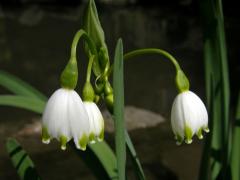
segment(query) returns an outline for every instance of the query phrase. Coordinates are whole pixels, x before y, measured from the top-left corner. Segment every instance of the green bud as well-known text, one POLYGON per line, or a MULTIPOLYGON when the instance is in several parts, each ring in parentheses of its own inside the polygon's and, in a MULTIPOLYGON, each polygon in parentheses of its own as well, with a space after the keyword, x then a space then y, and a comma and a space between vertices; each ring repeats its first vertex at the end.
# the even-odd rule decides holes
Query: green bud
POLYGON ((78 69, 76 57, 71 57, 68 63, 62 73, 60 79, 61 86, 64 88, 71 89, 75 89, 76 85, 77 85, 78 77, 78 69))
POLYGON ((113 90, 110 83, 109 82, 108 80, 105 84, 104 89, 105 96, 106 95, 108 95, 113 93, 113 90))
POLYGON ((90 82, 86 82, 83 88, 83 96, 82 96, 84 101, 89 101, 93 102, 95 98, 95 93, 93 88, 90 82))
POLYGON ((177 87, 180 93, 181 92, 188 91, 190 86, 188 78, 186 76, 182 70, 180 69, 181 70, 177 70, 176 79, 175 79, 177 87))
POLYGON ((113 94, 108 94, 110 95, 105 96, 105 102, 108 109, 112 114, 113 112, 113 100, 114 102, 113 98, 113 94))

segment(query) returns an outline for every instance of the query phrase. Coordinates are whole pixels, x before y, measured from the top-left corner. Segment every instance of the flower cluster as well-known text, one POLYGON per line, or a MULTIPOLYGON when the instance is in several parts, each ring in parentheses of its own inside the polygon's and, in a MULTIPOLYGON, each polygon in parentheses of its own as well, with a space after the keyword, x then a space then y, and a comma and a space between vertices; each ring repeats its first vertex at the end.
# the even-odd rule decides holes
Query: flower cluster
MULTIPOLYGON (((97 13, 94 1, 89 1, 84 21, 84 30, 80 29, 75 35, 73 40, 70 59, 62 73, 60 78, 61 82, 61 88, 54 92, 54 93, 47 102, 43 116, 42 141, 48 144, 53 137, 61 142, 61 149, 65 150, 67 142, 73 139, 78 149, 85 150, 88 143, 94 143, 97 141, 102 141, 104 137, 104 121, 100 111, 95 103, 102 97, 109 111, 113 113, 113 90, 108 79, 112 70, 110 63, 108 51, 105 41, 105 37, 97 13), (83 101, 75 90, 78 79, 78 69, 76 57, 76 50, 80 37, 84 37, 85 51, 89 58, 86 76, 86 81, 83 90, 83 101), (90 81, 92 70, 95 76, 95 85, 93 89, 90 81)), ((147 48, 133 51, 124 55, 124 59, 143 54, 154 53, 161 54, 171 61, 175 67, 176 71, 176 75, 175 79, 177 87, 180 92, 174 101, 171 113, 171 123, 177 144, 181 144, 184 140, 189 145, 192 141, 192 137, 196 134, 200 140, 203 138, 202 131, 209 132, 208 125, 208 115, 205 106, 199 97, 189 90, 190 84, 188 79, 182 70, 176 59, 170 54, 164 50, 152 48, 147 48)))
POLYGON ((66 143, 73 138, 76 146, 78 149, 85 150, 88 142, 93 143, 97 140, 102 142, 104 134, 104 121, 101 113, 97 106, 94 102, 83 102, 77 92, 73 90, 64 88, 59 88, 61 89, 56 90, 50 98, 47 103, 45 110, 43 114, 43 120, 42 141, 45 143, 49 143, 51 138, 57 138, 61 143, 61 149, 64 150, 66 149, 66 143))

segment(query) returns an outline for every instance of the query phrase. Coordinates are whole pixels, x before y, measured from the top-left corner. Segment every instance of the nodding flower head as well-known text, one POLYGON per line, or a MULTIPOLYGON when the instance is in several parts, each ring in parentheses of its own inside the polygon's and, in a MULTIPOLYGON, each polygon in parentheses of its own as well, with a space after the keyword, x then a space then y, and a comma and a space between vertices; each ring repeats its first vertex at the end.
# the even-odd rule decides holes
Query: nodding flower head
POLYGON ((58 139, 61 143, 61 149, 65 150, 67 142, 73 138, 76 146, 78 149, 85 150, 88 142, 89 133, 90 127, 88 115, 81 99, 79 95, 72 89, 61 88, 56 90, 50 98, 47 103, 43 115, 42 122, 43 126, 42 131, 42 141, 45 143, 49 143, 50 139, 54 138, 58 139))
POLYGON ((175 135, 175 139, 177 140, 177 144, 181 144, 184 140, 188 145, 192 142, 192 138, 195 133, 197 135, 199 139, 203 139, 202 131, 209 132, 208 123, 208 116, 207 111, 204 104, 198 96, 194 93, 190 91, 185 91, 178 94, 173 103, 171 114, 171 123, 172 129, 175 135))
POLYGON ((86 101, 87 102, 83 102, 87 112, 89 118, 90 126, 90 132, 89 139, 90 143, 94 143, 97 141, 95 140, 102 141, 104 138, 104 120, 102 115, 99 109, 95 103, 94 102, 86 101))

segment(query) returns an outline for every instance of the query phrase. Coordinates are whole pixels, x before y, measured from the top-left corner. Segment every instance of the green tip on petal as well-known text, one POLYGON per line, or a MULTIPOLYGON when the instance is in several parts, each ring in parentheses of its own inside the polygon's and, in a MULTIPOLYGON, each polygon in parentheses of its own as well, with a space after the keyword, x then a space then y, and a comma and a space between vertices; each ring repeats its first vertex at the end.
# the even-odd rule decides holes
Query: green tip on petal
POLYGON ((50 142, 50 136, 46 127, 44 125, 42 128, 42 142, 45 144, 49 144, 50 142))
POLYGON ((178 134, 175 135, 176 145, 181 145, 183 141, 183 138, 178 134))
POLYGON ((191 144, 192 143, 192 139, 185 139, 185 143, 187 144, 191 144))
POLYGON ((199 139, 203 139, 202 130, 202 128, 201 128, 197 131, 197 135, 199 139))
POLYGON ((86 150, 86 147, 88 142, 88 138, 86 134, 83 134, 81 138, 80 137, 78 144, 79 142, 80 149, 84 151, 86 150))
MULTIPOLYGON (((101 131, 98 137, 98 141, 103 141, 104 139, 104 127, 102 127, 101 131)), ((104 125, 103 124, 103 126, 104 126, 104 125)))
POLYGON ((61 135, 63 136, 60 136, 59 140, 60 138, 61 148, 62 150, 66 150, 67 138, 68 137, 61 135))
POLYGON ((184 132, 185 136, 185 141, 187 144, 191 144, 192 142, 192 135, 193 137, 192 129, 188 126, 186 125, 184 132))
POLYGON ((211 132, 209 131, 211 130, 207 127, 203 128, 203 130, 207 133, 211 132))
POLYGON ((92 131, 89 136, 89 142, 92 144, 96 142, 95 139, 95 135, 92 131))

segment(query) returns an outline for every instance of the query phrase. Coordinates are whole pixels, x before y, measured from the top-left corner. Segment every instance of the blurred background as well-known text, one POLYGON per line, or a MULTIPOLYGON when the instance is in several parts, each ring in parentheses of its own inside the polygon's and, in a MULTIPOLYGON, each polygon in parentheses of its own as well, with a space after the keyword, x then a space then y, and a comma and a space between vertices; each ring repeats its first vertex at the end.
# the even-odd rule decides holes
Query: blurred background
MULTIPOLYGON (((160 179, 173 180, 197 180, 203 142, 195 139, 192 145, 176 146, 170 126, 169 119, 173 100, 177 93, 174 82, 174 67, 165 59, 159 56, 150 55, 125 62, 125 85, 126 123, 145 172, 148 179, 156 180, 160 179)), ((59 76, 69 57, 72 39, 76 31, 81 28, 83 11, 87 0, 0 0, 0 69, 13 74, 29 83, 49 97, 59 86, 59 76)), ((204 66, 203 61, 203 36, 200 10, 198 1, 184 0, 158 1, 154 0, 96 0, 100 20, 105 33, 106 41, 112 58, 117 38, 122 37, 124 45, 124 53, 139 48, 153 47, 165 49, 175 56, 190 80, 192 90, 205 100, 204 66)), ((57 142, 46 145, 42 144, 40 138, 40 116, 27 111, 8 107, 0 107, 0 179, 17 179, 17 175, 5 150, 4 144, 7 137, 15 137, 29 153, 43 179, 61 180, 68 179, 78 180, 79 179, 90 180, 95 178, 87 167, 71 150, 61 151, 57 142)), ((240 65, 239 60, 240 52, 238 46, 240 39, 239 33, 240 29, 237 7, 232 1, 223 1, 230 72, 231 92, 233 97, 236 97, 239 84, 240 65)), ((81 88, 84 81, 87 60, 79 44, 78 55, 80 70, 80 83, 77 89, 81 94, 81 88)), ((103 103, 102 109, 106 118, 106 140, 114 147, 113 128, 103 103)), ((129 179, 133 179, 131 164, 127 164, 129 179)), ((231 99, 231 105, 236 104, 236 98, 231 99)), ((0 94, 8 92, 0 88, 0 94)))

